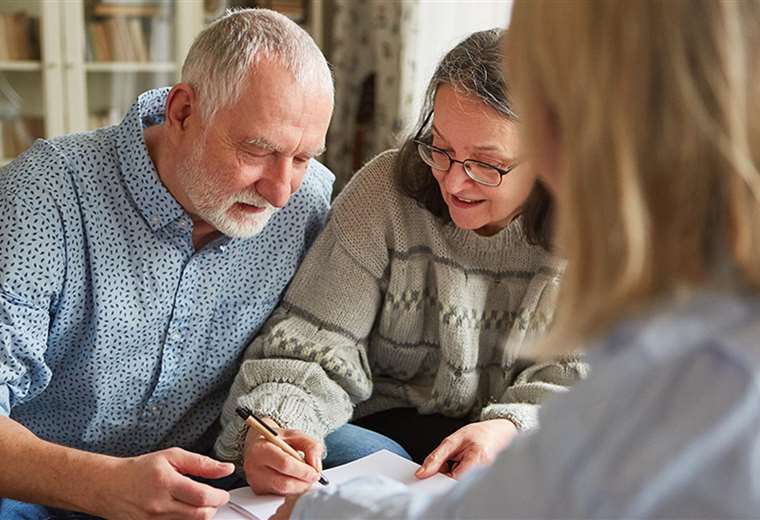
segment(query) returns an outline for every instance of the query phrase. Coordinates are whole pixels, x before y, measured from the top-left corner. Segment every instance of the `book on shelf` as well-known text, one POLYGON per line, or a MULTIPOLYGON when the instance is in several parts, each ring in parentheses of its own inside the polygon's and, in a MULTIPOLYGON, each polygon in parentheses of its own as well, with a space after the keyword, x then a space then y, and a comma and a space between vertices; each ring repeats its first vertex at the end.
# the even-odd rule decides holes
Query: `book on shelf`
POLYGON ((304 0, 269 0, 266 2, 262 2, 267 4, 266 6, 262 5, 262 7, 267 7, 288 17, 297 23, 302 24, 306 22, 307 14, 306 6, 304 0))
POLYGON ((10 47, 7 43, 8 36, 6 29, 6 25, 4 19, 4 14, 0 19, 0 60, 6 60, 10 59, 10 47))
MULTIPOLYGON (((98 16, 90 19, 87 25, 88 55, 95 61, 140 62, 171 62, 173 53, 172 38, 173 30, 171 20, 165 16, 160 15, 152 16, 120 15, 98 16)), ((97 7, 104 4, 96 4, 94 12, 98 12, 97 7)))
MULTIPOLYGON (((91 50, 90 54, 95 61, 146 62, 150 60, 148 40, 149 36, 144 29, 146 25, 142 18, 132 17, 110 17, 102 20, 88 22, 87 29, 89 46, 91 50)), ((153 27, 160 18, 150 19, 149 25, 153 27)), ((167 38, 171 35, 167 32, 165 36, 167 38)))
POLYGON ((39 17, 31 16, 23 12, 0 14, 0 60, 40 60, 39 32, 39 17))
POLYGON ((206 19, 210 20, 220 16, 224 11, 225 7, 253 7, 270 9, 278 12, 290 18, 298 24, 305 24, 308 16, 308 0, 235 0, 231 2, 228 0, 213 0, 205 6, 206 19))
POLYGON ((95 4, 93 8, 93 14, 96 16, 108 17, 106 16, 137 17, 154 17, 162 15, 169 9, 169 5, 165 3, 125 2, 123 0, 118 2, 100 2, 95 4))
POLYGON ((128 32, 130 37, 132 50, 136 61, 143 62, 148 62, 148 55, 147 44, 142 20, 139 18, 130 18, 127 20, 128 32))
POLYGON ((92 59, 96 61, 113 61, 113 56, 109 36, 106 28, 104 22, 100 21, 92 21, 87 24, 89 41, 92 59))
POLYGON ((150 61, 155 62, 173 62, 173 49, 172 26, 168 19, 162 17, 150 18, 149 43, 148 50, 150 61))
POLYGON ((111 52, 111 61, 123 61, 125 53, 126 52, 122 41, 118 34, 115 19, 113 18, 107 18, 101 22, 107 38, 108 46, 111 52))
POLYGON ((135 46, 131 36, 126 18, 122 17, 111 17, 106 20, 106 27, 109 31, 111 39, 113 52, 113 59, 116 61, 123 61, 130 62, 137 61, 136 57, 135 46))

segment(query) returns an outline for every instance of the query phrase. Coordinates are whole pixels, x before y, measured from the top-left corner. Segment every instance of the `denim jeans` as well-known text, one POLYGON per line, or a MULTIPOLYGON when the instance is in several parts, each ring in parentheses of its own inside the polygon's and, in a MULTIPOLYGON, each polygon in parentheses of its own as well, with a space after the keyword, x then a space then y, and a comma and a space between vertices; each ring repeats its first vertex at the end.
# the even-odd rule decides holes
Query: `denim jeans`
POLYGON ((404 448, 395 441, 379 433, 351 424, 346 424, 327 436, 325 440, 327 451, 327 456, 323 462, 324 469, 330 468, 344 464, 381 450, 386 449, 407 459, 411 460, 410 456, 404 448))
POLYGON ((96 518, 82 513, 71 512, 43 506, 35 504, 26 503, 4 498, 0 500, 0 520, 78 520, 93 519, 96 518))

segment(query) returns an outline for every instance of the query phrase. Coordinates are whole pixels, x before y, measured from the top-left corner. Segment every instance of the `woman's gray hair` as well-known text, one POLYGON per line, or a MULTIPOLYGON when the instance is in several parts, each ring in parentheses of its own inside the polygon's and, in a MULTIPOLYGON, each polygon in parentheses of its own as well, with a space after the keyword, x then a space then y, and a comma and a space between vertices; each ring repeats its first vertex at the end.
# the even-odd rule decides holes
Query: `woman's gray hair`
MULTIPOLYGON (((436 94, 440 86, 447 85, 460 95, 479 100, 510 122, 519 120, 510 101, 508 83, 502 71, 504 30, 490 29, 471 34, 446 54, 439 63, 429 83, 417 124, 412 133, 402 142, 394 164, 396 180, 401 191, 445 222, 450 222, 451 218, 437 182, 431 172, 430 168, 419 156, 415 137, 427 143, 432 143, 432 115, 436 94)), ((522 226, 529 243, 539 245, 549 250, 551 246, 551 200, 545 189, 537 183, 522 209, 522 226)))
POLYGON ((509 95, 502 68, 503 55, 501 47, 504 30, 494 28, 473 33, 445 55, 438 65, 428 85, 421 117, 432 111, 436 92, 441 85, 447 85, 454 89, 458 94, 476 98, 508 119, 513 120, 518 119, 509 100, 509 95))
POLYGON ((308 33, 289 18, 272 10, 255 8, 230 10, 203 30, 196 38, 189 51, 182 68, 182 80, 193 86, 200 98, 201 113, 204 120, 208 121, 218 109, 238 100, 247 76, 263 58, 279 65, 293 74, 297 82, 309 89, 322 90, 332 98, 334 94, 333 81, 329 66, 321 51, 308 33))

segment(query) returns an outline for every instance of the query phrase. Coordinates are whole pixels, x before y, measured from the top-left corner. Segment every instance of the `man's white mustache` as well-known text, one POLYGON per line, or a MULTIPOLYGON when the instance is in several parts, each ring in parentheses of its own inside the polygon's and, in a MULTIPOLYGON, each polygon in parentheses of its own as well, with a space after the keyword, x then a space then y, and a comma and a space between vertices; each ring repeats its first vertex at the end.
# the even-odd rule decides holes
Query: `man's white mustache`
POLYGON ((242 193, 232 196, 230 202, 233 203, 242 203, 264 209, 268 211, 276 210, 276 208, 264 198, 259 195, 255 193, 242 193))

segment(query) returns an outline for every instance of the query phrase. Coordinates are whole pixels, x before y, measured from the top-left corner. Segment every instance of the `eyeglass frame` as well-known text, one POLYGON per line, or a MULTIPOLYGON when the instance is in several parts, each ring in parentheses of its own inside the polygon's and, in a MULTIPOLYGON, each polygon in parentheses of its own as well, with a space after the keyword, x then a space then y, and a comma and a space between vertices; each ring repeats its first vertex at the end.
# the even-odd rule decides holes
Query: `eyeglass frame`
POLYGON ((421 140, 421 135, 433 115, 433 111, 430 111, 424 120, 418 132, 412 140, 417 146, 417 150, 418 154, 425 164, 438 171, 445 172, 449 172, 454 163, 461 164, 466 175, 473 181, 479 184, 489 187, 497 187, 501 185, 504 176, 508 174, 515 168, 521 164, 521 161, 515 161, 506 168, 501 168, 489 163, 475 159, 470 159, 458 160, 451 157, 448 152, 432 145, 421 140), (499 182, 495 184, 488 183, 474 177, 467 167, 467 163, 475 163, 493 169, 499 173, 499 182), (444 155, 449 159, 449 166, 444 170, 428 163, 420 154, 420 146, 424 146, 444 155))

